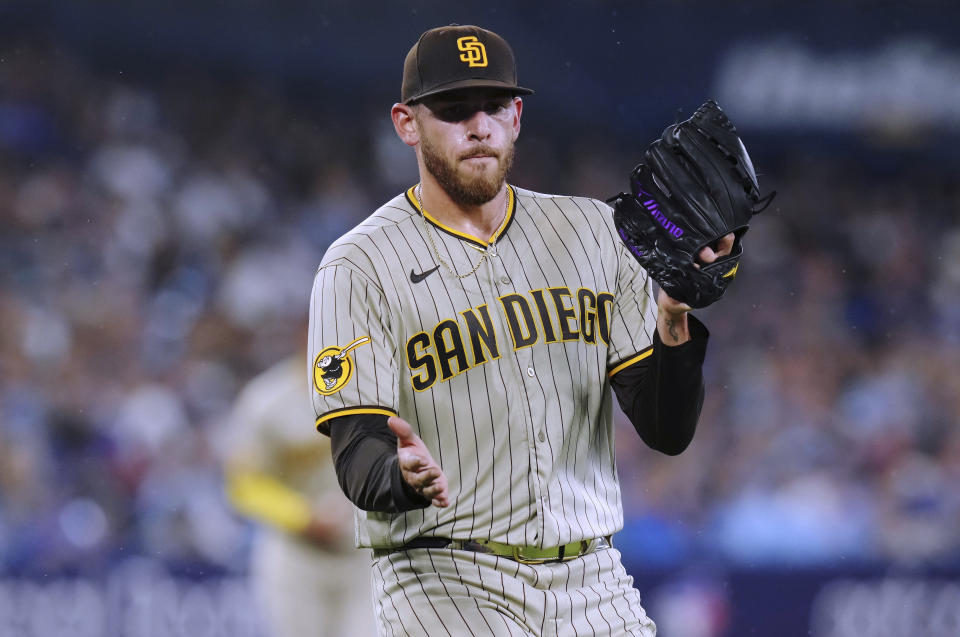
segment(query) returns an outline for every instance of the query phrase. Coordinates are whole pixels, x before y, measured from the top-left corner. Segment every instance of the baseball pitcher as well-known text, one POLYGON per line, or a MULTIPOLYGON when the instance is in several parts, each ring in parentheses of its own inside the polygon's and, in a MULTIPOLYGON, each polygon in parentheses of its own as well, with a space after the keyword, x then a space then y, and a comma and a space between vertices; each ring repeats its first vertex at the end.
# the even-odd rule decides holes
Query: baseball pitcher
MULTIPOLYGON (((358 546, 371 548, 376 613, 381 635, 655 635, 655 630, 610 538, 622 527, 623 515, 614 457, 612 393, 648 445, 667 454, 680 454, 692 440, 704 396, 701 368, 709 334, 688 312, 692 305, 654 290, 636 254, 646 247, 639 222, 621 233, 608 204, 587 198, 541 194, 507 184, 527 89, 518 85, 513 52, 500 36, 476 26, 451 26, 427 30, 405 57, 400 101, 390 111, 397 134, 416 154, 421 179, 328 248, 315 277, 309 329, 312 395, 318 431, 330 435, 339 484, 357 507, 358 546)), ((690 270, 714 271, 739 254, 740 233, 715 223, 716 232, 690 255, 690 270)), ((677 212, 672 226, 653 224, 675 240, 683 221, 677 212)), ((656 237, 650 241, 671 256, 669 239, 656 237)), ((638 214, 624 204, 619 219, 638 214)), ((634 197, 648 217, 650 205, 634 197)))

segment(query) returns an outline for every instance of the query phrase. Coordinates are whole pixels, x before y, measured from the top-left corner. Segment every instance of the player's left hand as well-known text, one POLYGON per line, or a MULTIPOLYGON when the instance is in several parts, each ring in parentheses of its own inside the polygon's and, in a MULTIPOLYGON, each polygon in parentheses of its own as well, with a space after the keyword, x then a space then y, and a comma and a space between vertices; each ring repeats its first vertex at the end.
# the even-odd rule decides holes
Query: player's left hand
MULTIPOLYGON (((718 259, 730 254, 733 248, 735 239, 734 233, 728 233, 717 241, 716 249, 710 246, 706 246, 698 252, 699 261, 705 264, 712 263, 718 259)), ((691 305, 677 301, 660 289, 658 296, 658 305, 659 311, 676 317, 692 310, 691 305)), ((695 264, 695 267, 699 268, 699 264, 695 264)))
MULTIPOLYGON (((715 101, 707 100, 690 118, 667 127, 659 139, 649 145, 629 176, 630 193, 621 192, 607 201, 613 205, 613 223, 627 250, 669 296, 694 308, 706 307, 719 299, 735 277, 743 252, 738 239, 729 253, 708 263, 701 256, 705 244, 710 243, 714 257, 720 255, 719 238, 735 232, 737 238, 748 231, 752 217, 767 209, 776 192, 762 196, 754 167, 735 126, 715 101)), ((676 304, 672 309, 682 311, 676 304)))
MULTIPOLYGON (((658 310, 657 327, 661 342, 669 346, 674 346, 682 344, 690 340, 689 328, 686 313, 692 310, 691 306, 671 298, 661 287, 658 294, 658 310)), ((698 254, 698 259, 705 264, 711 263, 729 254, 733 249, 735 238, 734 233, 729 233, 716 241, 716 248, 709 246, 702 248, 698 254)))
POLYGON ((423 497, 430 500, 433 505, 442 508, 449 506, 449 493, 446 476, 433 458, 423 441, 414 433, 411 425, 401 418, 393 416, 388 419, 388 425, 398 438, 398 456, 401 473, 406 482, 423 497))

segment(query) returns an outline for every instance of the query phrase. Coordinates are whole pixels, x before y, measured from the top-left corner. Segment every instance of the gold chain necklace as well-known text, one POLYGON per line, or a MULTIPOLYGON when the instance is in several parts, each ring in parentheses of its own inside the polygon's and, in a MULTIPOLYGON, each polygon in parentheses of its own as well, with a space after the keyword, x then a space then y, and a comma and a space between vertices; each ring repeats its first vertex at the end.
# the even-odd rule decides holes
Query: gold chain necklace
MULTIPOLYGON (((494 241, 490 241, 487 248, 481 252, 480 258, 471 270, 465 274, 460 275, 442 258, 434 240, 430 225, 426 218, 427 212, 421 200, 422 184, 418 184, 414 192, 419 207, 421 212, 421 217, 428 240, 440 264, 454 277, 459 279, 463 279, 475 273, 479 268, 489 253, 495 249, 494 241)), ((508 210, 509 204, 509 190, 506 194, 504 210, 499 223, 502 224, 508 210)))

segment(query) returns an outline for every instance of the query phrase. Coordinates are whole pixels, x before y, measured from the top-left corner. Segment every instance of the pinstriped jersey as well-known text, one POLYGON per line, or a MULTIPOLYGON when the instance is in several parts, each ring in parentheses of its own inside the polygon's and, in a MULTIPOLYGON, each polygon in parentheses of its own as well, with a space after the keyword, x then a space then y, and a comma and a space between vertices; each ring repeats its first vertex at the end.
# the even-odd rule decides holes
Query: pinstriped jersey
POLYGON ((615 465, 610 377, 650 354, 657 311, 649 278, 619 241, 608 205, 588 198, 546 195, 508 186, 508 211, 501 226, 487 241, 450 229, 420 209, 411 189, 390 201, 329 248, 316 273, 311 302, 309 375, 318 431, 328 434, 330 419, 354 413, 396 414, 410 422, 448 477, 452 505, 395 513, 357 511, 358 546, 383 548, 401 545, 419 536, 494 540, 516 545, 553 546, 614 533, 622 527, 622 507, 615 465), (442 265, 437 253, 457 274, 467 274, 482 260, 474 273, 458 279, 442 265))

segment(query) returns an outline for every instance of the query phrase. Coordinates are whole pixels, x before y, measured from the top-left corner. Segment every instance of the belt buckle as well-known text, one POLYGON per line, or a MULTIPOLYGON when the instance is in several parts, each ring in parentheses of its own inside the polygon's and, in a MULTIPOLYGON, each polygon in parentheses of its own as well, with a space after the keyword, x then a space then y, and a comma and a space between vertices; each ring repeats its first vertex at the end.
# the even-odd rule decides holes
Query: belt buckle
POLYGON ((523 556, 521 552, 522 547, 518 546, 512 546, 512 559, 518 563, 530 565, 533 564, 543 564, 557 558, 528 558, 523 556))
MULTIPOLYGON (((579 551, 571 551, 568 555, 566 551, 560 561, 564 562, 576 559, 584 555, 589 551, 590 541, 581 540, 580 543, 579 551)), ((565 548, 570 545, 565 545, 564 548, 565 548)))
POLYGON ((523 556, 522 551, 524 547, 516 546, 512 546, 513 560, 523 564, 542 564, 555 561, 560 562, 567 562, 578 558, 588 552, 590 542, 584 540, 579 542, 579 550, 567 552, 566 550, 572 543, 557 547, 557 555, 549 557, 531 558, 523 556))
MULTIPOLYGON (((570 552, 569 554, 565 553, 560 561, 566 562, 576 559, 590 552, 592 544, 595 540, 581 540, 579 543, 579 550, 570 552)), ((562 547, 565 548, 569 546, 569 544, 562 547)))

